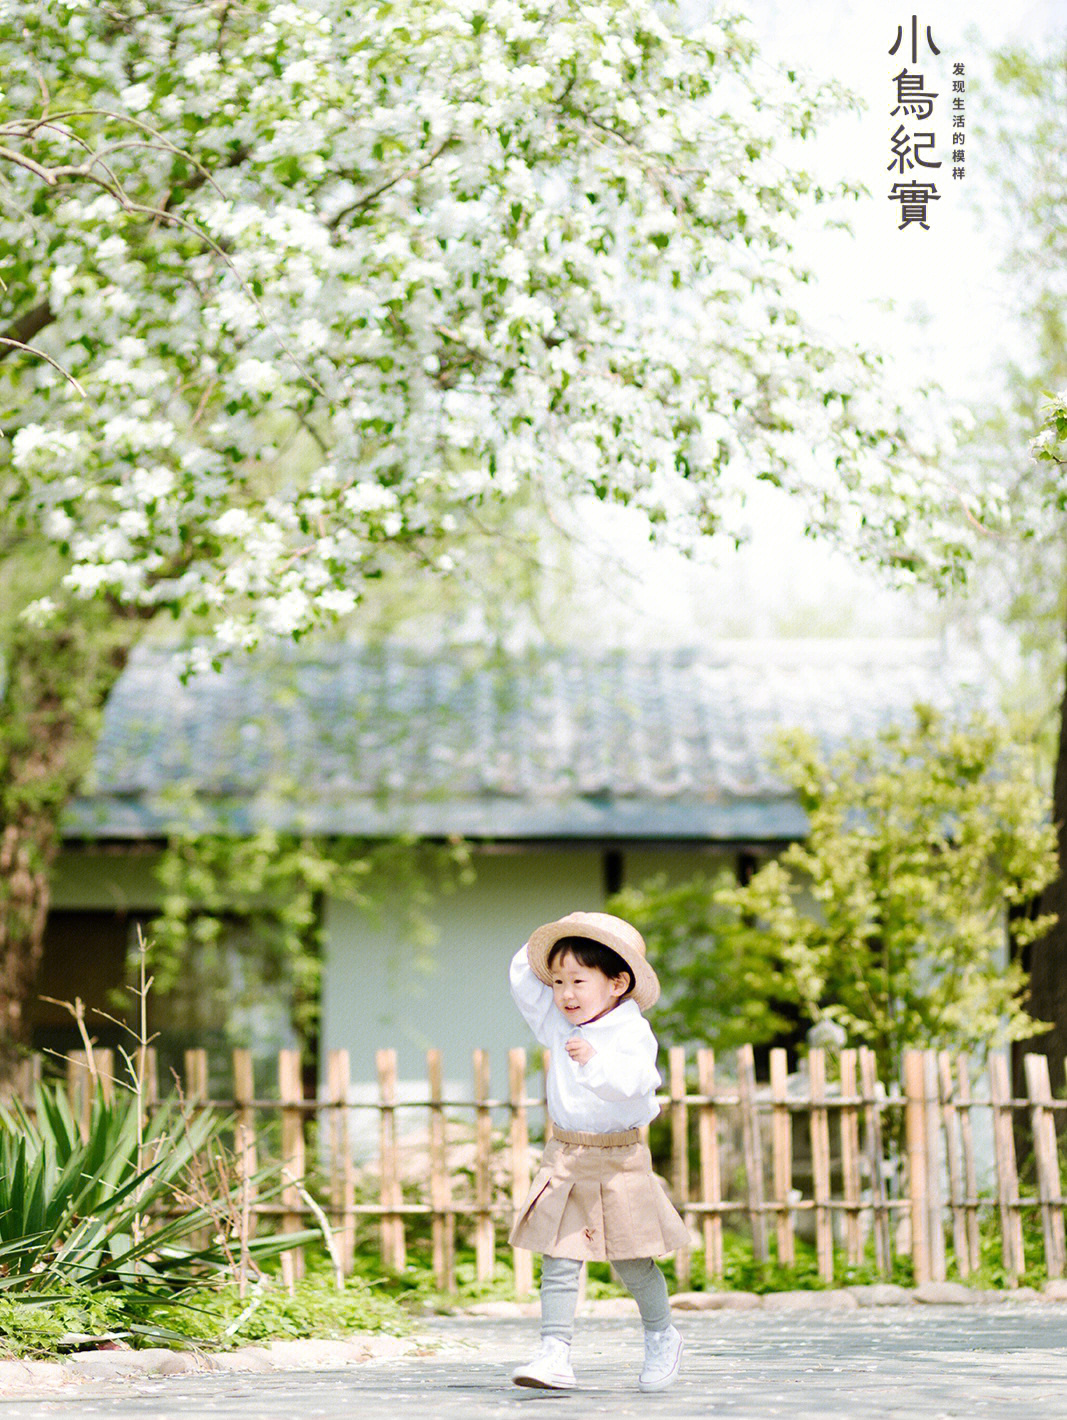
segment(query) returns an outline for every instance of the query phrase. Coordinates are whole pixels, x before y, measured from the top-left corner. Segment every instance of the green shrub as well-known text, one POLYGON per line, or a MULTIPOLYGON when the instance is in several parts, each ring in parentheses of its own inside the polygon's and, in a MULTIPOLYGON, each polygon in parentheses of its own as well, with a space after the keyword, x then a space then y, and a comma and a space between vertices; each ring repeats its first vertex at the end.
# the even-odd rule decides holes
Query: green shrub
MULTIPOLYGON (((46 1293, 74 1287, 143 1289, 155 1285, 180 1286, 232 1270, 240 1242, 228 1236, 229 1220, 238 1218, 237 1182, 231 1179, 197 1202, 189 1193, 205 1156, 221 1147, 222 1117, 207 1111, 187 1117, 171 1102, 142 1117, 138 1097, 121 1091, 109 1100, 98 1086, 93 1092, 83 1136, 62 1086, 39 1085, 32 1116, 20 1102, 0 1112, 0 1293, 46 1293), (211 1236, 206 1245, 193 1237, 205 1230, 211 1236)), ((243 1256, 260 1259, 315 1237, 311 1232, 245 1240, 243 1256)))

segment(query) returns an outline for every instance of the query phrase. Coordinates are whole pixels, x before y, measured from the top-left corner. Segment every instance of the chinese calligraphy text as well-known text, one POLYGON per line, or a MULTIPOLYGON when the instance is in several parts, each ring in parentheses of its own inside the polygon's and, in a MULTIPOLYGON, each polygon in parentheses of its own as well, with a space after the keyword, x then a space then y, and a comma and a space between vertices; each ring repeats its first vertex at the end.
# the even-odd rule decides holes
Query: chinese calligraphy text
POLYGON ((952 146, 951 169, 953 178, 964 177, 964 65, 954 64, 950 96, 934 77, 930 85, 926 71, 918 66, 941 54, 929 25, 921 26, 917 15, 910 16, 910 25, 898 24, 895 40, 887 53, 903 66, 892 76, 893 100, 888 116, 895 124, 890 130, 888 171, 899 180, 893 181, 887 199, 899 203, 900 229, 914 225, 929 231, 928 205, 941 199, 935 178, 944 161, 937 154, 935 107, 939 99, 948 99, 952 118, 952 146))

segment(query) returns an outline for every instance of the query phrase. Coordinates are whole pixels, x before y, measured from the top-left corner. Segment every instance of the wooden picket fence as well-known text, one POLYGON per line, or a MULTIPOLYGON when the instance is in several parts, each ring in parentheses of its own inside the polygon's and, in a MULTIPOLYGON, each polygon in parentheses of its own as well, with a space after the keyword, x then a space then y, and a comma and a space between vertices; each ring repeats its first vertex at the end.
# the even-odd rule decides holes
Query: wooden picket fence
MULTIPOLYGON (((963 1278, 980 1266, 980 1230, 996 1227, 1005 1275, 1014 1284, 1028 1266, 1023 1218, 1040 1218, 1044 1266, 1050 1278, 1065 1271, 1064 1207, 1056 1117, 1067 1102, 1053 1097, 1045 1056, 1025 1057, 1026 1099, 1012 1098, 1006 1060, 998 1054, 977 1074, 967 1056, 909 1050, 899 1084, 879 1082, 870 1050, 810 1051, 801 1074, 789 1076, 785 1051, 770 1051, 768 1082, 757 1082, 752 1048, 745 1046, 725 1073, 712 1050, 669 1049, 657 1160, 711 1280, 724 1275, 724 1225, 748 1234, 755 1260, 794 1264, 799 1235, 813 1240, 820 1278, 829 1285, 842 1268, 868 1262, 888 1276, 896 1253, 911 1257, 915 1281, 944 1280, 951 1257, 963 1278), (1025 1137, 1031 1191, 1023 1196, 1015 1145, 1025 1137), (980 1125, 990 1145, 975 1144, 980 1125)), ((278 1052, 275 1093, 257 1098, 250 1052, 233 1051, 229 1096, 210 1098, 207 1053, 186 1051, 181 1091, 187 1108, 214 1107, 233 1116, 233 1165, 246 1181, 268 1157, 280 1164, 287 1185, 277 1201, 251 1198, 250 1214, 289 1231, 327 1221, 342 1268, 350 1270, 357 1245, 378 1247, 383 1267, 403 1269, 413 1232, 428 1240, 437 1286, 454 1288, 457 1241, 473 1246, 478 1279, 491 1278, 511 1219, 530 1185, 534 1144, 548 1130, 542 1075, 532 1095, 524 1050, 508 1053, 508 1095, 494 1099, 487 1051, 472 1052, 472 1088, 464 1098, 445 1097, 441 1052, 428 1050, 426 1087, 418 1099, 400 1097, 395 1050, 377 1052, 377 1099, 354 1100, 348 1051, 330 1052, 324 1091, 306 1099, 297 1052, 278 1052), (376 1146, 369 1161, 353 1157, 353 1121, 364 1110, 377 1116, 376 1146)), ((88 1107, 86 1057, 74 1055, 67 1064, 71 1097, 88 1107)), ((527 1295, 533 1283, 531 1254, 512 1252, 516 1294, 527 1295)), ((149 1052, 144 1088, 150 1101, 160 1098, 155 1061, 149 1052)), ((108 1089, 114 1063, 108 1051, 96 1051, 95 1069, 108 1089)), ((691 1277, 692 1249, 675 1256, 681 1285, 691 1277)), ((40 1071, 40 1061, 28 1063, 24 1086, 40 1071)), ((288 1268, 303 1268, 298 1254, 288 1268)))

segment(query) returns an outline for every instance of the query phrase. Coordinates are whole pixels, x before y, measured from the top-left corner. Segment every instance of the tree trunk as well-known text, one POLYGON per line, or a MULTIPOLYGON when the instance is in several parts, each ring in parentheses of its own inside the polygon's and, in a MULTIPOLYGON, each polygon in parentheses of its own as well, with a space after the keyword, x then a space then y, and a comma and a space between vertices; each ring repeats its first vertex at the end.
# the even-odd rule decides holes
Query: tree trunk
POLYGON ((1050 1031, 1015 1044, 1013 1051, 1013 1088, 1018 1098, 1025 1093, 1022 1062, 1025 1053, 1043 1053, 1049 1058, 1050 1074, 1054 1090, 1058 1094, 1067 1058, 1067 689, 1066 685, 1061 706, 1060 729, 1053 789, 1053 818, 1057 831, 1060 874, 1044 891, 1038 904, 1038 913, 1055 913, 1058 920, 1049 933, 1033 943, 1023 957, 1030 979, 1028 1010, 1033 1017, 1052 1023, 1050 1031))
POLYGON ((23 1049, 30 1043, 32 993, 41 962, 43 934, 49 905, 51 871, 59 850, 62 814, 90 763, 97 739, 102 709, 141 630, 140 624, 103 604, 78 603, 55 625, 42 630, 19 624, 9 645, 0 714, 0 1079, 8 1079, 23 1049))

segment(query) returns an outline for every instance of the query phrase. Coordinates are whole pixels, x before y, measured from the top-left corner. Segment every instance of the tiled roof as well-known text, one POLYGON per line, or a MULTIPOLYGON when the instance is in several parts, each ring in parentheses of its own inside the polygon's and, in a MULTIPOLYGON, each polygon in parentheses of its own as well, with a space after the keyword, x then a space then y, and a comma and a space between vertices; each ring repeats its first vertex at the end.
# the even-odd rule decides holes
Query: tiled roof
POLYGON ((804 833, 804 815, 765 762, 769 738, 778 729, 801 725, 830 745, 906 717, 917 700, 951 709, 976 702, 980 680, 973 670, 947 667, 939 646, 923 642, 733 642, 700 651, 534 652, 511 658, 468 647, 426 650, 333 643, 231 662, 224 670, 181 685, 177 656, 161 648, 138 650, 110 699, 93 771, 64 823, 67 837, 158 838, 174 825, 224 826, 238 832, 265 825, 324 834, 554 838, 782 840, 804 833))

